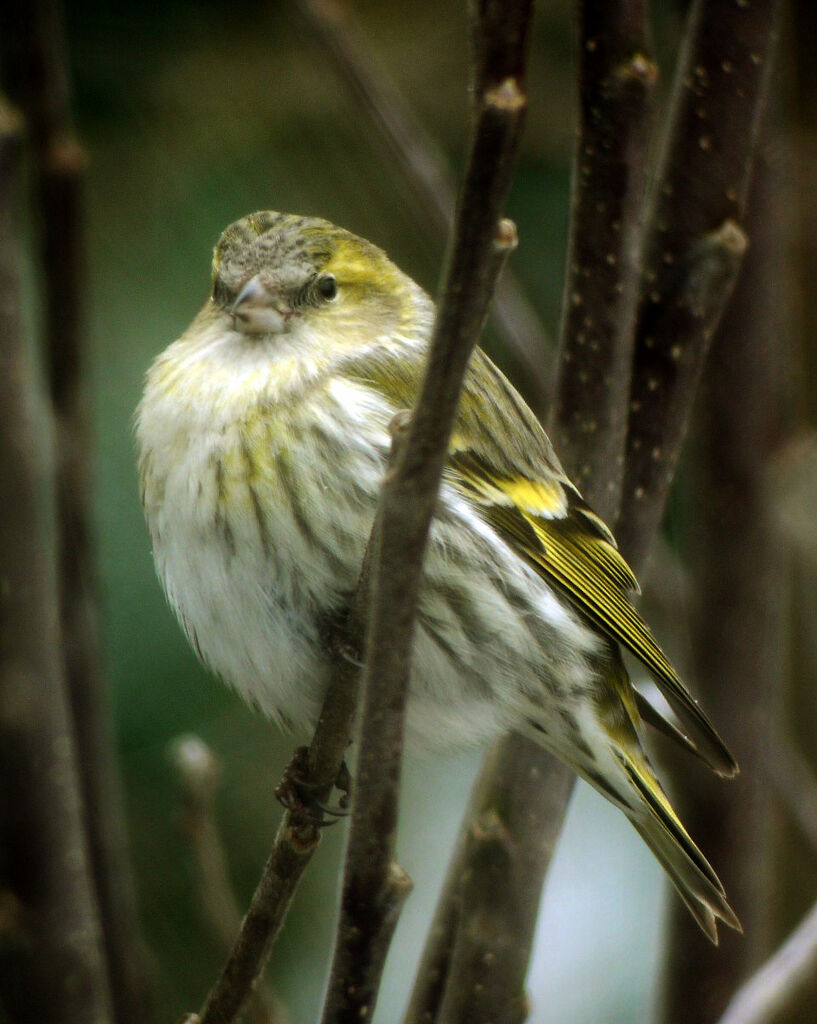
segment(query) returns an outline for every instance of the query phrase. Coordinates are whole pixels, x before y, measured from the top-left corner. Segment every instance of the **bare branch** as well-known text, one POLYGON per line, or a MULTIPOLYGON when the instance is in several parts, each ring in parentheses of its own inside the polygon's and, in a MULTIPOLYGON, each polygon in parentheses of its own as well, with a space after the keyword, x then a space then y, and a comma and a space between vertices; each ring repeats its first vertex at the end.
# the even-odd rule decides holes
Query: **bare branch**
MULTIPOLYGON (((448 238, 453 224, 456 182, 445 157, 418 119, 393 80, 368 49, 346 4, 335 0, 299 0, 298 6, 306 22, 353 97, 395 156, 395 165, 402 175, 420 215, 429 219, 441 238, 448 238)), ((550 344, 543 326, 512 271, 506 269, 497 285, 491 314, 507 346, 523 366, 535 392, 544 395, 549 389, 550 344)))
POLYGON ((372 537, 370 537, 354 599, 344 622, 335 624, 327 639, 335 654, 333 674, 306 758, 308 784, 315 795, 315 805, 308 810, 296 807, 285 812, 260 880, 224 968, 208 996, 200 1014, 190 1017, 203 1024, 231 1024, 245 1006, 264 969, 304 870, 319 844, 321 833, 320 821, 315 815, 317 805, 327 800, 338 776, 353 733, 359 698, 366 610, 369 602, 372 537))
POLYGON ((6 1012, 16 1021, 102 1024, 113 1019, 98 910, 92 882, 81 811, 78 768, 61 660, 55 541, 51 527, 54 518, 53 471, 49 432, 51 417, 34 383, 30 353, 23 339, 16 215, 19 205, 16 189, 21 157, 21 122, 0 103, 0 432, 0 502, 5 512, 0 547, 3 583, 0 589, 0 777, 3 789, 0 811, 6 879, 22 910, 25 981, 21 1005, 11 1005, 12 993, 7 993, 6 1012))
POLYGON ((690 680, 741 766, 741 775, 725 788, 699 772, 676 772, 674 796, 686 825, 718 869, 745 930, 739 942, 728 938, 713 958, 674 904, 669 932, 664 1001, 668 1022, 683 1014, 697 1020, 716 1020, 738 985, 769 951, 774 934, 773 908, 767 896, 775 878, 774 796, 766 767, 783 708, 785 615, 791 606, 787 568, 789 552, 776 527, 769 486, 769 467, 789 429, 792 412, 789 281, 793 280, 787 211, 791 196, 778 156, 787 150, 771 108, 745 214, 752 241, 730 301, 713 340, 697 406, 694 455, 686 482, 686 499, 692 512, 679 527, 693 584, 690 612, 690 680), (697 978, 692 991, 682 978, 697 978))
POLYGON ((306 759, 307 783, 315 795, 315 805, 308 809, 295 807, 285 812, 260 880, 224 968, 208 996, 200 1015, 191 1015, 202 1024, 231 1024, 243 1009, 264 969, 304 870, 318 846, 321 834, 320 819, 316 817, 317 805, 328 800, 352 738, 359 700, 365 620, 370 594, 370 572, 373 537, 369 538, 354 599, 344 621, 335 624, 326 640, 335 653, 333 673, 306 759))
MULTIPOLYGON (((574 779, 555 758, 547 756, 543 766, 540 761, 541 748, 533 747, 531 758, 519 753, 520 737, 508 736, 498 743, 486 759, 466 816, 468 830, 461 833, 467 870, 457 879, 456 928, 451 946, 445 988, 435 1002, 433 990, 426 991, 426 1010, 434 1009, 437 1016, 423 1018, 418 985, 407 1020, 433 1019, 441 1022, 492 1021, 510 1024, 527 1019, 524 983, 542 888, 541 864, 549 864, 562 826, 564 810, 574 779)), ((429 971, 420 974, 429 980, 429 971)))
POLYGON ((652 117, 651 102, 657 71, 650 52, 648 16, 644 0, 614 5, 601 0, 584 0, 580 5, 580 128, 574 165, 572 211, 556 395, 551 417, 551 437, 566 469, 593 508, 609 522, 615 521, 620 503, 634 332, 640 287, 643 210, 652 117))
POLYGON ((264 867, 261 878, 242 922, 241 929, 222 973, 208 996, 197 1020, 204 1024, 231 1024, 244 1008, 266 963, 273 944, 279 933, 298 883, 319 842, 319 831, 314 823, 300 824, 293 812, 286 812, 275 838, 272 851, 264 867))
MULTIPOLYGON (((404 674, 393 673, 375 695, 372 672, 372 644, 370 624, 364 674, 364 699, 353 818, 348 845, 340 914, 331 973, 322 1018, 325 1023, 371 1016, 388 950, 404 902, 412 888, 411 879, 393 859, 397 819, 405 701, 409 669, 408 653, 404 674)), ((385 498, 398 461, 405 446, 410 413, 404 411, 395 416, 390 426, 392 446, 380 504, 370 540, 365 566, 375 573, 373 580, 365 573, 366 591, 376 580, 383 559, 382 534, 383 515, 388 514, 385 498)), ((369 614, 373 616, 375 601, 384 599, 374 590, 368 596, 369 614)), ((382 647, 375 654, 378 668, 383 659, 382 647)))
MULTIPOLYGON (((633 330, 638 296, 642 204, 649 136, 649 99, 656 71, 649 56, 647 13, 642 0, 624 4, 584 3, 580 24, 582 119, 574 171, 574 201, 554 426, 569 467, 604 515, 616 514, 623 456, 633 330)), ((406 1019, 411 1024, 429 1021, 472 1021, 478 1008, 482 1019, 512 1023, 521 1017, 523 987, 542 887, 573 787, 574 773, 546 751, 523 737, 507 736, 481 769, 444 885, 406 1019), (502 807, 505 855, 510 859, 502 902, 490 919, 493 929, 472 927, 480 911, 472 901, 463 902, 462 878, 476 877, 487 892, 496 892, 483 872, 491 862, 479 856, 472 838, 496 807, 502 807), (475 990, 473 980, 487 972, 491 982, 475 990), (485 970, 485 955, 490 956, 490 973, 485 970)))
MULTIPOLYGON (((241 911, 230 881, 226 856, 216 821, 215 802, 220 780, 221 766, 216 756, 199 736, 187 735, 176 739, 171 748, 172 761, 177 773, 183 810, 184 831, 194 855, 197 879, 197 892, 201 901, 204 917, 219 945, 228 953, 241 927, 241 911)), ((282 1003, 268 987, 260 982, 251 995, 248 1012, 252 1024, 287 1024, 289 1017, 282 1003)))
POLYGON ((87 331, 84 319, 86 276, 82 193, 86 158, 72 125, 66 50, 57 0, 34 0, 26 4, 6 4, 3 47, 9 80, 27 122, 35 200, 34 222, 38 237, 44 304, 44 339, 49 388, 56 415, 58 548, 61 613, 65 662, 73 722, 82 756, 80 766, 83 809, 105 937, 115 1009, 119 1021, 145 1024, 149 1001, 146 960, 140 937, 119 778, 110 719, 110 703, 101 663, 97 586, 91 525, 90 442, 85 385, 87 331))
POLYGON ((342 896, 341 919, 323 1022, 359 1020, 373 1012, 379 978, 373 978, 367 965, 382 955, 389 896, 388 878, 393 860, 404 712, 414 620, 426 538, 434 508, 465 369, 483 323, 493 286, 508 250, 515 244, 515 232, 509 222, 500 222, 524 115, 524 68, 532 4, 519 2, 503 5, 480 3, 474 17, 476 119, 472 145, 421 393, 394 468, 385 479, 379 511, 365 671, 365 697, 356 796, 342 896))
POLYGON ((795 999, 802 989, 812 983, 817 965, 817 905, 815 905, 779 949, 737 990, 717 1024, 771 1024, 795 999))
POLYGON ((727 0, 696 0, 691 11, 675 79, 669 127, 651 215, 641 304, 638 319, 621 515, 616 534, 624 555, 636 566, 643 563, 651 540, 659 526, 706 354, 740 267, 747 242, 742 226, 776 42, 780 0, 742 4, 727 0))

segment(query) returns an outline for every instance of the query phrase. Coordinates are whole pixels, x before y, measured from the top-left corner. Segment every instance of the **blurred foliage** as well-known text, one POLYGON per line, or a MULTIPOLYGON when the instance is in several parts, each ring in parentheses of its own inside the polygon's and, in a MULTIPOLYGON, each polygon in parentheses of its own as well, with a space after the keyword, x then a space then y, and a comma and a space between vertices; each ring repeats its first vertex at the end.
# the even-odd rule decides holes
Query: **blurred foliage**
MULTIPOLYGON (((127 0, 69 0, 66 10, 78 124, 90 155, 87 192, 91 285, 89 316, 96 457, 97 524, 107 649, 143 919, 155 964, 160 1019, 169 1020, 197 1007, 224 957, 202 923, 187 846, 181 834, 168 745, 179 732, 198 732, 225 764, 219 815, 240 900, 247 900, 280 815, 272 792, 298 738, 280 736, 198 667, 160 593, 138 502, 130 419, 150 360, 182 331, 208 294, 210 251, 225 225, 255 209, 270 208, 325 216, 377 242, 428 290, 435 291, 444 243, 403 196, 391 155, 343 91, 293 4, 175 0, 155 8, 127 0)), ((560 941, 537 949, 531 980, 534 1021, 648 1021, 659 948, 659 871, 623 820, 583 790, 550 880, 542 934, 560 941)), ((539 12, 530 83, 530 119, 509 213, 518 222, 521 245, 511 262, 552 337, 557 333, 568 216, 574 85, 571 6, 550 4, 539 12)), ((467 118, 467 46, 464 6, 459 0, 413 4, 370 0, 354 4, 365 37, 457 170, 462 164, 467 118)), ((408 762, 400 855, 418 885, 401 923, 376 1020, 396 1023, 476 763, 473 754, 408 762)), ((308 873, 273 959, 270 976, 297 1022, 316 1018, 334 923, 335 881, 343 839, 343 825, 327 831, 324 846, 308 873)), ((676 23, 673 5, 657 4, 657 44, 665 68, 673 53, 676 23)), ((502 363, 504 354, 492 336, 487 345, 502 363)))

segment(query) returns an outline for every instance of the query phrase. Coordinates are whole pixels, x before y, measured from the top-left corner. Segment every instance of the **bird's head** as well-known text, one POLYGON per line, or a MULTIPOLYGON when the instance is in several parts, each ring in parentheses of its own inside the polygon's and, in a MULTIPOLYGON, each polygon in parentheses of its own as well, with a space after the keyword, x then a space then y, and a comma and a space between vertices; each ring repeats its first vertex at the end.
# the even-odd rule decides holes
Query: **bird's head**
POLYGON ((320 333, 337 344, 361 344, 375 336, 404 332, 417 321, 418 304, 423 305, 421 290, 389 260, 384 252, 369 242, 322 219, 265 211, 249 215, 226 229, 214 250, 212 302, 233 319, 235 330, 247 336, 296 334, 303 330, 320 333))

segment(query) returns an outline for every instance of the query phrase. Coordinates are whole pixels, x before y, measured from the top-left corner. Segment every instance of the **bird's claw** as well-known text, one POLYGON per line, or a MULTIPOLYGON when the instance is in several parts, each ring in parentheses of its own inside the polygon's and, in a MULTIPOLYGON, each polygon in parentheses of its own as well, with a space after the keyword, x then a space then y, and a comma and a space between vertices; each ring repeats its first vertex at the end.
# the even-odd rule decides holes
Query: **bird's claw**
POLYGON ((308 758, 308 747, 299 747, 284 771, 282 779, 275 791, 276 798, 289 811, 305 817, 312 824, 318 827, 326 827, 349 814, 350 795, 352 781, 346 762, 342 763, 333 785, 341 792, 337 807, 332 807, 326 803, 327 787, 313 782, 309 779, 308 758), (329 816, 330 820, 324 820, 324 815, 329 816))

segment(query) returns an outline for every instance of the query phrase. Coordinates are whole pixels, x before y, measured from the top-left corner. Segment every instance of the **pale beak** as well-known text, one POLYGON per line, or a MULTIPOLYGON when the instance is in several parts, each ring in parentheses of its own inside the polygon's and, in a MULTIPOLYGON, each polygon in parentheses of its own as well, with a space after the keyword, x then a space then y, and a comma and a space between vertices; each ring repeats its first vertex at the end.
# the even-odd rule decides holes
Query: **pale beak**
POLYGON ((236 329, 246 334, 279 333, 285 330, 287 322, 294 314, 293 310, 262 282, 260 275, 256 275, 247 282, 241 290, 231 309, 236 329))

